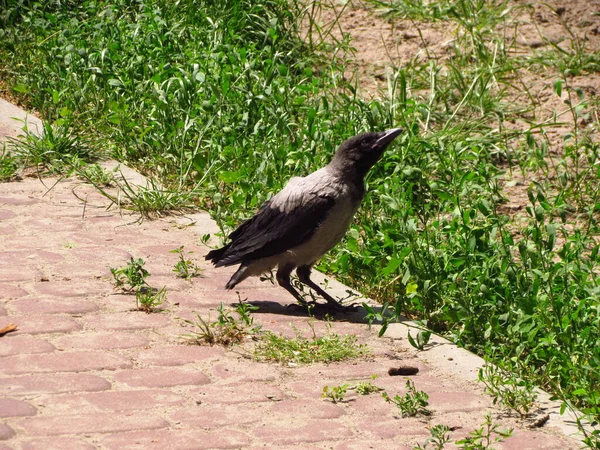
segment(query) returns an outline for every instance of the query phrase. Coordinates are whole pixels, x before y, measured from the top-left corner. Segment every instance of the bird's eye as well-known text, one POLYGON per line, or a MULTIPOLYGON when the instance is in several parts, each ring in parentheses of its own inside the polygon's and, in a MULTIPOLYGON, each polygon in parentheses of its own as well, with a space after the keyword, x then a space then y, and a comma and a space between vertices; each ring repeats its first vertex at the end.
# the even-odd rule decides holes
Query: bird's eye
POLYGON ((368 140, 366 139, 362 139, 360 142, 361 147, 365 147, 368 146, 368 140))

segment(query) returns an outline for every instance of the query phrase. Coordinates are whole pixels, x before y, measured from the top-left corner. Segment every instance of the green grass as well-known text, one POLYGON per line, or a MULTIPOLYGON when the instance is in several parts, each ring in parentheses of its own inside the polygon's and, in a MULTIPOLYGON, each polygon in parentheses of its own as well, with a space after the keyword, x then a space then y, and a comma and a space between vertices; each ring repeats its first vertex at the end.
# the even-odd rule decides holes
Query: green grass
POLYGON ((387 311, 406 314, 463 346, 489 358, 503 370, 536 383, 597 421, 600 417, 600 316, 598 221, 600 212, 597 123, 598 98, 572 86, 572 76, 598 71, 598 56, 564 26, 569 41, 524 54, 518 45, 519 15, 531 11, 499 0, 435 1, 400 0, 372 2, 390 20, 408 20, 417 31, 424 22, 435 21, 454 33, 452 43, 442 55, 427 51, 393 70, 379 100, 364 101, 361 90, 341 77, 353 57, 346 39, 325 41, 327 30, 318 26, 314 6, 280 0, 222 0, 214 2, 143 0, 133 3, 124 0, 38 3, 1 0, 0 5, 0 77, 12 96, 40 112, 50 133, 42 142, 27 139, 17 150, 18 160, 58 173, 108 155, 136 167, 153 180, 150 189, 125 188, 125 205, 149 216, 182 208, 206 208, 226 232, 246 218, 293 175, 304 175, 325 163, 342 139, 360 131, 400 126, 406 130, 367 179, 368 195, 346 239, 319 267, 389 306, 387 311), (525 81, 530 74, 554 82, 555 95, 567 100, 553 118, 541 115, 538 101, 525 81), (506 181, 522 172, 530 182, 520 190, 529 196, 523 210, 508 214, 506 181), (315 33, 307 43, 300 38, 299 20, 308 22, 315 33))
POLYGON ((358 344, 356 336, 352 335, 340 335, 330 330, 322 336, 317 336, 312 327, 312 336, 307 338, 298 333, 296 337, 290 338, 270 332, 266 332, 258 343, 255 349, 255 359, 262 361, 269 361, 282 363, 307 364, 321 362, 329 363, 357 358, 369 354, 369 349, 363 344, 358 344))

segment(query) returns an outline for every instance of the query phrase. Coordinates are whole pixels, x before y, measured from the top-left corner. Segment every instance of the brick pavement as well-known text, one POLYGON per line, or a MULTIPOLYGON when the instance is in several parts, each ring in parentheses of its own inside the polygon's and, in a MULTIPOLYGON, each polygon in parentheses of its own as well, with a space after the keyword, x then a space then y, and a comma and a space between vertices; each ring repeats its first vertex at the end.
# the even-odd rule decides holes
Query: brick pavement
MULTIPOLYGON (((106 201, 90 187, 74 179, 60 180, 52 190, 46 189, 58 180, 27 178, 23 181, 0 184, 0 327, 13 322, 19 329, 0 338, 0 450, 51 449, 202 449, 206 448, 409 449, 427 439, 429 425, 444 424, 455 428, 451 438, 458 439, 482 424, 486 413, 491 412, 496 423, 515 428, 514 436, 495 446, 500 449, 576 449, 580 443, 562 434, 555 417, 542 429, 531 429, 497 410, 474 379, 479 359, 461 359, 466 353, 438 338, 429 351, 418 352, 407 344, 404 325, 393 326, 388 337, 381 339, 361 321, 362 314, 339 315, 332 324, 333 332, 354 334, 372 349, 372 356, 353 361, 327 365, 289 366, 252 361, 244 350, 253 344, 230 349, 185 345, 180 337, 185 331, 180 320, 197 312, 205 316, 223 301, 227 305, 237 302, 236 294, 222 289, 232 270, 216 270, 205 265, 201 257, 207 250, 200 242, 203 234, 218 231, 205 214, 136 222, 137 216, 107 208, 106 201), (388 368, 411 365, 420 369, 413 379, 417 388, 429 393, 432 416, 424 418, 400 418, 397 409, 375 393, 369 396, 347 395, 347 401, 335 404, 321 399, 322 387, 372 380, 392 395, 405 393, 405 377, 388 375, 388 368), (135 298, 121 293, 112 284, 109 268, 123 266, 131 256, 145 259, 151 286, 167 286, 166 310, 149 315, 135 310, 135 298), (202 276, 186 282, 176 278, 172 270, 178 256, 168 251, 183 246, 203 269, 202 276), (85 206, 73 193, 88 200, 85 206)), ((261 306, 254 319, 266 329, 293 335, 292 325, 307 331, 309 317, 295 309, 285 307, 292 299, 284 290, 256 279, 241 284, 240 297, 261 306)), ((315 330, 322 333, 326 329, 322 320, 315 321, 315 330)), ((339 291, 344 288, 332 281, 332 289, 339 291)))

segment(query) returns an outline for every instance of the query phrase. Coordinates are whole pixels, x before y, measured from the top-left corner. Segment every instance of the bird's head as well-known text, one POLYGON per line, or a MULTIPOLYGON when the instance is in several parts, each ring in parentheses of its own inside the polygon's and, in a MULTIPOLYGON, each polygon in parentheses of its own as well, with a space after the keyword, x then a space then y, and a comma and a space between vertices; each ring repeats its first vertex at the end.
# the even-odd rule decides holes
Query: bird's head
POLYGON ((341 144, 336 153, 331 163, 335 167, 344 172, 353 171, 359 176, 363 177, 377 162, 381 157, 386 147, 403 131, 400 127, 382 132, 371 132, 360 134, 350 138, 341 144))

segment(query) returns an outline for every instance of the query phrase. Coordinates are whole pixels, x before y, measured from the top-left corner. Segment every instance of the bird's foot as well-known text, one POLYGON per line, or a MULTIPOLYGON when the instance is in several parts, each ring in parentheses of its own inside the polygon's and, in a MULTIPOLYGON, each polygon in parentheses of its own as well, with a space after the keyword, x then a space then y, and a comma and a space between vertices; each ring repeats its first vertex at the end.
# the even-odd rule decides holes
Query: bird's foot
POLYGON ((336 301, 329 301, 325 304, 318 304, 318 307, 325 310, 335 312, 352 313, 357 311, 361 305, 358 303, 353 303, 348 305, 344 305, 336 301))

